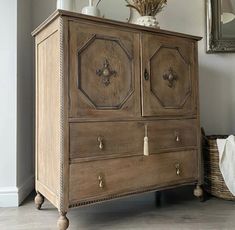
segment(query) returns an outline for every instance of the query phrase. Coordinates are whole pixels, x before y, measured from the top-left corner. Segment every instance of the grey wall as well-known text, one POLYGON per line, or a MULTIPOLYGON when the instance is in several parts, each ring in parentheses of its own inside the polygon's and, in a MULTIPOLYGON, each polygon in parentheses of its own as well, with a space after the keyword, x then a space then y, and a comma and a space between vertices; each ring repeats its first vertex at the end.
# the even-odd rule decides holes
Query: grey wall
POLYGON ((33 15, 32 19, 31 19, 33 23, 32 25, 33 29, 34 29, 50 15, 56 8, 56 0, 31 0, 32 2, 32 9, 33 15))
POLYGON ((19 202, 33 189, 34 181, 33 159, 34 153, 34 127, 33 123, 34 119, 34 85, 33 62, 32 50, 33 48, 33 39, 31 35, 32 27, 32 0, 18 0, 17 3, 17 188, 23 190, 19 192, 19 202))

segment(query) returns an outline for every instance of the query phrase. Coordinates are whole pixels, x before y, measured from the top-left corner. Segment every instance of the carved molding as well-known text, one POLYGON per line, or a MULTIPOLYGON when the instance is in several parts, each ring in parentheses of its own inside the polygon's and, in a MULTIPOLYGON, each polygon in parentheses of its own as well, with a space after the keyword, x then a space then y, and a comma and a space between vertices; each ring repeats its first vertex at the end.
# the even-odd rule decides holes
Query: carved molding
MULTIPOLYGON (((164 189, 164 186, 146 186, 145 189, 141 189, 134 191, 121 194, 108 195, 105 197, 96 198, 89 200, 76 201, 72 202, 69 206, 69 208, 73 208, 77 207, 90 205, 94 203, 99 203, 124 197, 126 197, 142 193, 154 191, 160 191, 164 189)), ((181 183, 180 186, 184 185, 186 185, 195 184, 194 180, 196 179, 192 178, 188 180, 188 182, 181 183)), ((174 188, 179 186, 180 185, 175 184, 177 185, 168 186, 167 188, 174 188)))

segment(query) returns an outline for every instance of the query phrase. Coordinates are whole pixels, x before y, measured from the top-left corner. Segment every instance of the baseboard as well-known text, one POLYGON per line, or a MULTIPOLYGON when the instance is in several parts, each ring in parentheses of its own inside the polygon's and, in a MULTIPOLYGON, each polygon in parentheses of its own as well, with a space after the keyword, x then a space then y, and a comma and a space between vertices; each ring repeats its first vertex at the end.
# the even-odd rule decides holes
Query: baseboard
POLYGON ((5 188, 0 188, 0 207, 17 207, 19 205, 18 202, 18 188, 16 187, 3 187, 5 188))
POLYGON ((34 187, 34 177, 32 174, 21 186, 17 187, 6 187, 0 188, 0 207, 18 207, 29 194, 33 191, 34 187))

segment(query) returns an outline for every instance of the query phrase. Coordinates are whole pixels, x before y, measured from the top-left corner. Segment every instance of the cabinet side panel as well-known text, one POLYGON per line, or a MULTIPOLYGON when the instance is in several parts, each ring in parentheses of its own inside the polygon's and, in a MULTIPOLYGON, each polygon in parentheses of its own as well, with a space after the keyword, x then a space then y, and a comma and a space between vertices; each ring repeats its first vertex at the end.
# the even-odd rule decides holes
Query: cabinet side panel
POLYGON ((59 157, 61 150, 61 132, 60 134, 61 115, 60 111, 61 105, 60 69, 60 37, 58 21, 55 21, 41 33, 36 37, 36 113, 36 188, 55 205, 58 206, 57 198, 59 195, 60 170, 59 157))

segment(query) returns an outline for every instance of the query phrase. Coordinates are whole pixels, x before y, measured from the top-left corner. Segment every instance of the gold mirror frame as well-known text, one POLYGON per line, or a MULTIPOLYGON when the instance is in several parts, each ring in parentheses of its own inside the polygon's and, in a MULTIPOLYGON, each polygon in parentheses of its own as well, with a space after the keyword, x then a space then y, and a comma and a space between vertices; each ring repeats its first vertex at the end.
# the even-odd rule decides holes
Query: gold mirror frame
POLYGON ((207 53, 224 52, 235 52, 235 36, 231 38, 224 38, 222 33, 221 18, 221 10, 222 12, 221 5, 221 0, 206 0, 206 5, 207 35, 207 53))

